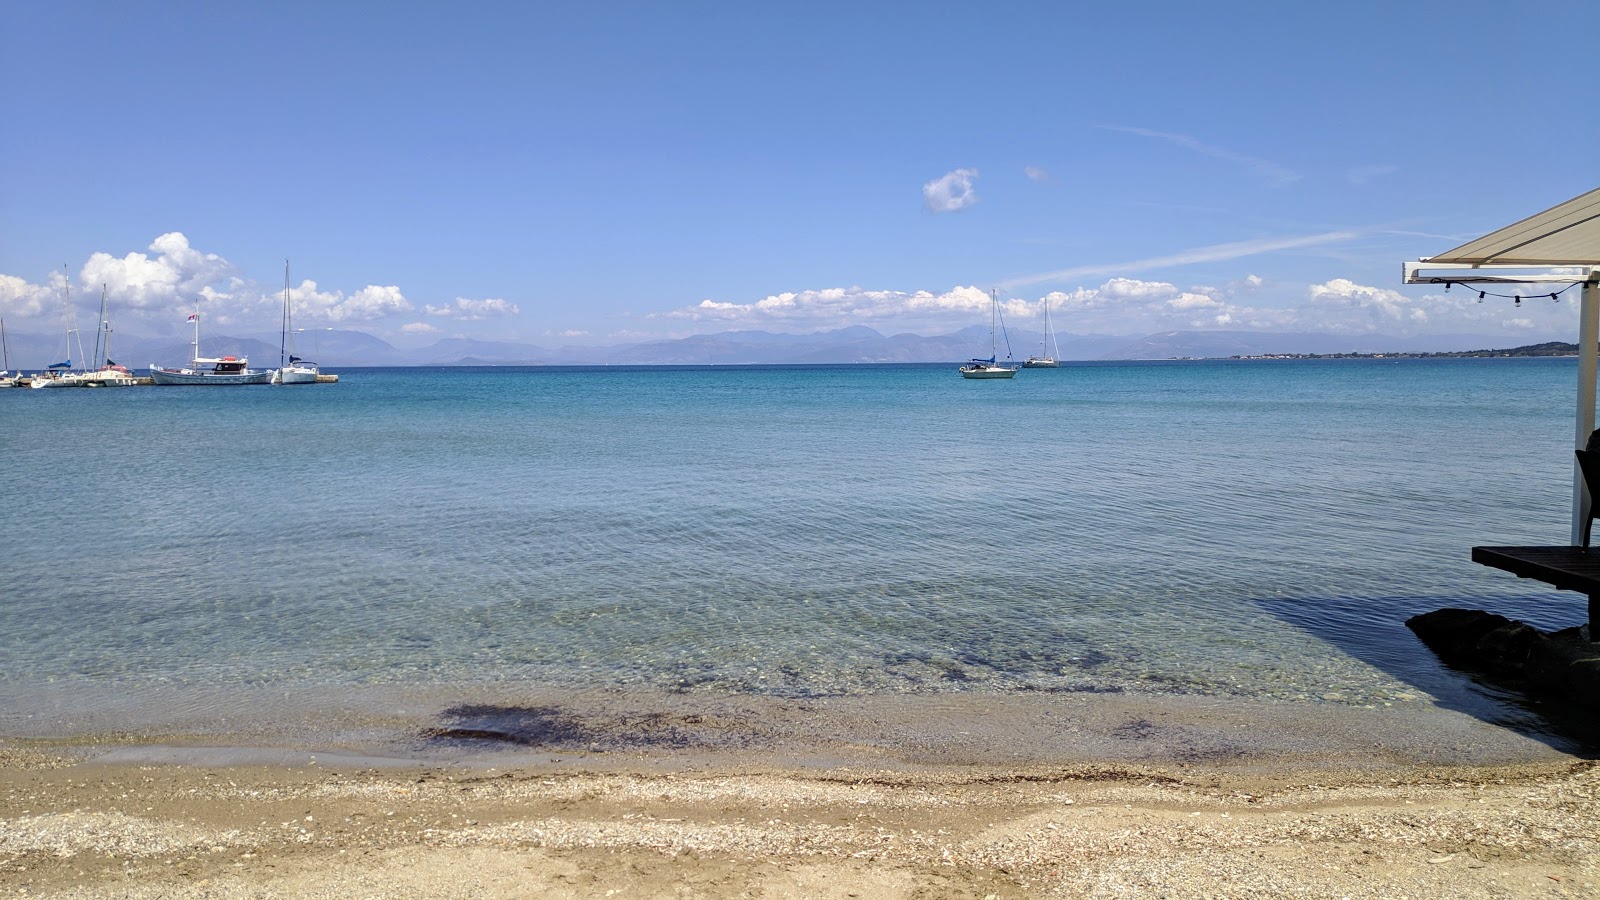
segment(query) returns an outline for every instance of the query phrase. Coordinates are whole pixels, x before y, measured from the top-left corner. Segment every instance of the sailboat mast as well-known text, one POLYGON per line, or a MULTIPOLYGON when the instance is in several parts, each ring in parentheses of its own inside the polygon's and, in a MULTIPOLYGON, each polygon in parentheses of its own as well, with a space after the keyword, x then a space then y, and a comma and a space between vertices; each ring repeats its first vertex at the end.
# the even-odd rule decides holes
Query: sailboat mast
POLYGON ((0 355, 3 355, 3 367, 6 372, 10 372, 8 342, 6 336, 3 319, 4 318, 0 318, 0 355))
POLYGON ((1050 345, 1048 349, 1050 358, 1059 361, 1061 358, 1058 339, 1053 329, 1050 317, 1050 308, 1048 296, 1047 294, 1045 299, 1046 309, 1046 332, 1050 345))
POLYGON ((285 262, 284 305, 281 320, 280 349, 280 369, 287 365, 288 347, 288 337, 290 326, 290 278, 289 261, 286 257, 285 262))
POLYGON ((95 366, 97 370, 109 362, 109 337, 110 331, 107 312, 107 302, 108 284, 102 283, 102 300, 95 347, 95 366))
POLYGON ((200 298, 196 297, 196 304, 195 313, 193 317, 194 325, 194 335, 192 343, 192 350, 191 359, 199 359, 198 341, 200 326, 200 298))
POLYGON ((997 289, 991 289, 991 357, 997 360, 997 347, 995 339, 995 325, 998 312, 998 302, 997 289))

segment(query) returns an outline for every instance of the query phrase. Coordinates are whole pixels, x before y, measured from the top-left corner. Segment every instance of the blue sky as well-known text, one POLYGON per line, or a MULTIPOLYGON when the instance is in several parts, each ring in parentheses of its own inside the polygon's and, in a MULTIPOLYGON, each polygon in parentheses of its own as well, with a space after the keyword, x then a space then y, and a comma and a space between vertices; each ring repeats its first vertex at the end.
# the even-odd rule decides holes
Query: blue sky
POLYGON ((406 345, 452 336, 589 344, 740 329, 804 332, 855 324, 931 335, 983 322, 984 289, 1002 287, 1012 323, 1034 326, 1047 296, 1062 331, 1131 334, 1186 328, 1403 334, 1464 333, 1571 339, 1575 304, 1479 303, 1399 284, 1400 261, 1434 254, 1600 185, 1600 125, 1593 119, 1594 67, 1567 38, 1600 29, 1600 3, 1289 3, 873 3, 305 4, 8 2, 0 7, 0 103, 9 135, 0 144, 0 312, 12 329, 45 332, 59 323, 63 265, 79 298, 109 288, 119 331, 178 335, 197 296, 218 331, 274 330, 288 257, 299 321, 367 331, 406 345))

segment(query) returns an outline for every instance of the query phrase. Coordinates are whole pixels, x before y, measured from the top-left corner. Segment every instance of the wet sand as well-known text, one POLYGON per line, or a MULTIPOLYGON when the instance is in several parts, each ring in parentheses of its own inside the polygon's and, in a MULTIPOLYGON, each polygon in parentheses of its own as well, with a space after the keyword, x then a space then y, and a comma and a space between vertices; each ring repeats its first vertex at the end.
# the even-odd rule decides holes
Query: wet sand
POLYGON ((1576 753, 1429 705, 1383 710, 1161 697, 949 698, 745 706, 732 700, 691 712, 620 701, 602 712, 593 706, 456 704, 384 752, 320 751, 280 743, 216 743, 216 734, 106 734, 0 742, 0 895, 89 897, 800 897, 927 898, 1324 896, 1385 897, 1595 896, 1600 887, 1600 767, 1576 753))

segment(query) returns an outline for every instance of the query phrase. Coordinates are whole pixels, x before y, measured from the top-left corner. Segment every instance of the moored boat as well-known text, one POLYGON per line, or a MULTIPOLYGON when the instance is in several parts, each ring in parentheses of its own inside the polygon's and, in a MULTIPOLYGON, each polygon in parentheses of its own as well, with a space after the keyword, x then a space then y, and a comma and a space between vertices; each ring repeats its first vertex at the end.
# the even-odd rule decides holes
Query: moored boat
POLYGON ((320 372, 315 362, 311 362, 294 355, 293 344, 292 310, 289 271, 289 261, 285 259, 285 272, 284 303, 281 338, 280 367, 272 372, 270 382, 275 385, 304 384, 317 383, 320 372))
POLYGON ((1001 334, 1005 334, 1003 321, 1000 317, 997 290, 991 290, 991 358, 973 358, 965 365, 958 368, 959 373, 966 379, 1008 379, 1014 377, 1018 367, 1011 360, 1009 340, 1007 336, 1008 353, 1007 364, 999 364, 997 360, 996 323, 999 322, 1001 334))
POLYGON ((191 366, 182 368, 168 368, 151 364, 150 371, 153 382, 158 385, 232 385, 267 384, 271 382, 273 370, 249 370, 247 357, 226 356, 218 358, 200 357, 199 352, 199 330, 200 315, 197 301, 196 312, 188 318, 195 326, 191 366))
POLYGON ((1050 318, 1049 298, 1047 294, 1043 301, 1046 321, 1040 356, 1029 356, 1022 364, 1024 368, 1052 368, 1059 367, 1059 347, 1056 341, 1050 318), (1054 345, 1054 353, 1050 352, 1054 345))
POLYGON ((273 373, 271 370, 249 370, 247 357, 228 357, 218 358, 193 358, 191 367, 179 368, 168 368, 152 365, 150 369, 152 379, 156 385, 222 385, 269 384, 273 373))

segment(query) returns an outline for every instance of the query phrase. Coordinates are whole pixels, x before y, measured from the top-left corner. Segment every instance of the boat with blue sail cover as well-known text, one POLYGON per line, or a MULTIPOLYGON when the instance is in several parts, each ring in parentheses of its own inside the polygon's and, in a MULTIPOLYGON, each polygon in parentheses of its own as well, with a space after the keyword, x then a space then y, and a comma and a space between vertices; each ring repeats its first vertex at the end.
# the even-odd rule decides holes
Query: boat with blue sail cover
POLYGON ((998 362, 996 327, 998 322, 1001 336, 1005 334, 1003 320, 1001 316, 998 300, 998 291, 993 289, 990 291, 991 303, 991 355, 988 359, 974 358, 958 369, 964 379, 1008 379, 1014 377, 1019 367, 1013 363, 1008 337, 1006 337, 1008 352, 1006 363, 1002 364, 998 362))

